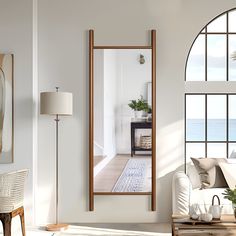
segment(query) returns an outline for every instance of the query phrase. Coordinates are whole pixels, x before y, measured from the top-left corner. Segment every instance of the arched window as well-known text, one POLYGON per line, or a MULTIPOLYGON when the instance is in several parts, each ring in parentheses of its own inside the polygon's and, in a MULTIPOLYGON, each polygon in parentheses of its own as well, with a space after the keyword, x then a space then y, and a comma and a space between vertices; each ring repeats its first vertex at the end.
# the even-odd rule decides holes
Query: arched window
POLYGON ((187 163, 191 157, 231 157, 236 154, 236 63, 236 8, 222 14, 214 19, 204 27, 194 41, 188 55, 185 72, 185 153, 187 163))
POLYGON ((204 27, 195 40, 189 53, 187 65, 186 70, 186 81, 236 81, 236 9, 234 9, 222 14, 216 18, 204 27))

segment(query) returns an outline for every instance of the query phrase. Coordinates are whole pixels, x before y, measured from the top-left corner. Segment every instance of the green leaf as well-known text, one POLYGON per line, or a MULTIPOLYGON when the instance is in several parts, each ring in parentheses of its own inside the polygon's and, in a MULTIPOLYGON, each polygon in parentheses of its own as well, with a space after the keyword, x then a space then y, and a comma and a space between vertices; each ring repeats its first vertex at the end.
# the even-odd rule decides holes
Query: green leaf
POLYGON ((224 195, 224 198, 227 199, 233 203, 236 204, 236 188, 232 190, 232 189, 227 188, 224 193, 221 194, 224 195))
POLYGON ((136 111, 143 111, 148 112, 149 110, 148 103, 144 100, 142 95, 139 96, 141 97, 137 100, 131 100, 131 101, 128 105, 130 108, 136 111))

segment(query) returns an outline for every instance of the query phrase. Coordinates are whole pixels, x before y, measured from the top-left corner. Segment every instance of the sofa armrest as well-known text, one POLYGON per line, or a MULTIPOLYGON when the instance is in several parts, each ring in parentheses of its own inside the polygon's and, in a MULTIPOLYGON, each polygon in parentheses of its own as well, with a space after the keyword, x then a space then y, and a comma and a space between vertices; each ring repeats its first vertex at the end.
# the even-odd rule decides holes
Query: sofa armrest
POLYGON ((190 198, 192 189, 192 185, 190 181, 188 176, 183 172, 176 172, 173 177, 172 184, 172 213, 178 215, 185 215, 189 214, 190 198))

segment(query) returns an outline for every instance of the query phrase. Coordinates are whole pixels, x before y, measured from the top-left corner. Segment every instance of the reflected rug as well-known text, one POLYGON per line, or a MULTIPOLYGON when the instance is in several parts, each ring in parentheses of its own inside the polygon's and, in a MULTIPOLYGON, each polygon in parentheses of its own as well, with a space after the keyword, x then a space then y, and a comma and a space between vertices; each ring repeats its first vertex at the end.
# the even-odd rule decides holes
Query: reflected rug
POLYGON ((144 192, 145 190, 145 184, 147 176, 148 167, 150 166, 151 160, 152 159, 131 158, 127 163, 121 175, 118 179, 112 190, 112 192, 144 192))

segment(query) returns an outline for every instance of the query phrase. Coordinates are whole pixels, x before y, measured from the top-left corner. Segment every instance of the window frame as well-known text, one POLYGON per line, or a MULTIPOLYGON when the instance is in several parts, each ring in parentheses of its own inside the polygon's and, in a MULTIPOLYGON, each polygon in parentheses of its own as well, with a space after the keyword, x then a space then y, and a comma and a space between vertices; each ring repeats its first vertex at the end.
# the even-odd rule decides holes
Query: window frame
POLYGON ((208 58, 207 60, 208 53, 208 49, 207 45, 208 35, 226 35, 226 80, 219 81, 222 82, 232 81, 230 80, 229 79, 229 35, 236 35, 236 32, 229 32, 229 13, 232 11, 236 11, 236 8, 234 8, 220 14, 215 17, 208 23, 204 26, 195 38, 191 46, 187 56, 185 70, 185 82, 207 82, 205 81, 212 82, 219 82, 217 81, 211 81, 207 80, 208 74, 208 58), (204 69, 204 74, 205 80, 198 81, 188 80, 187 79, 187 66, 189 58, 190 55, 194 44, 199 36, 200 35, 204 35, 205 37, 205 41, 204 46, 205 44, 205 50, 204 54, 205 58, 204 69), (226 15, 226 32, 209 32, 207 31, 207 27, 214 21, 218 18, 224 15, 225 15, 226 15))
MULTIPOLYGON (((229 138, 229 96, 232 95, 236 96, 236 93, 185 93, 184 99, 185 101, 185 113, 184 117, 185 123, 185 130, 184 134, 185 144, 185 164, 187 160, 186 151, 188 142, 189 143, 201 143, 205 145, 205 155, 206 159, 208 157, 207 146, 208 143, 221 143, 226 144, 226 158, 229 158, 229 144, 232 143, 236 143, 236 139, 235 141, 230 141, 229 138), (224 141, 220 140, 208 141, 207 138, 207 96, 209 95, 226 96, 226 140, 224 141), (187 136, 187 115, 186 117, 187 111, 186 107, 187 109, 186 103, 187 99, 186 99, 188 95, 204 95, 205 103, 205 128, 204 141, 188 141, 186 140, 187 136)), ((186 169, 186 164, 185 167, 186 169)))
POLYGON ((229 32, 229 15, 231 11, 236 11, 236 7, 219 14, 215 17, 204 26, 197 35, 193 41, 188 52, 185 64, 184 79, 185 84, 184 101, 184 160, 185 164, 184 166, 185 174, 187 171, 187 143, 195 143, 204 144, 204 150, 205 156, 207 159, 207 143, 222 143, 226 145, 226 158, 229 158, 229 145, 232 143, 236 143, 236 141, 229 141, 229 95, 236 95, 236 80, 229 80, 229 35, 236 35, 236 32, 229 32), (226 141, 216 141, 218 140, 211 141, 207 141, 207 95, 226 95, 226 141), (226 80, 216 81, 212 81, 207 80, 208 67, 207 58, 208 51, 207 46, 207 41, 208 35, 226 35, 226 48, 225 46, 226 54, 226 80), (205 128, 204 141, 187 141, 187 132, 186 101, 186 97, 189 95, 205 95, 205 128), (205 79, 197 81, 195 80, 187 80, 187 68, 189 60, 190 55, 193 47, 199 35, 205 35, 204 44, 205 48, 204 53, 205 60, 204 65, 204 75, 205 79), (226 32, 207 32, 207 27, 214 21, 219 17, 224 16, 222 15, 226 15, 226 32))

